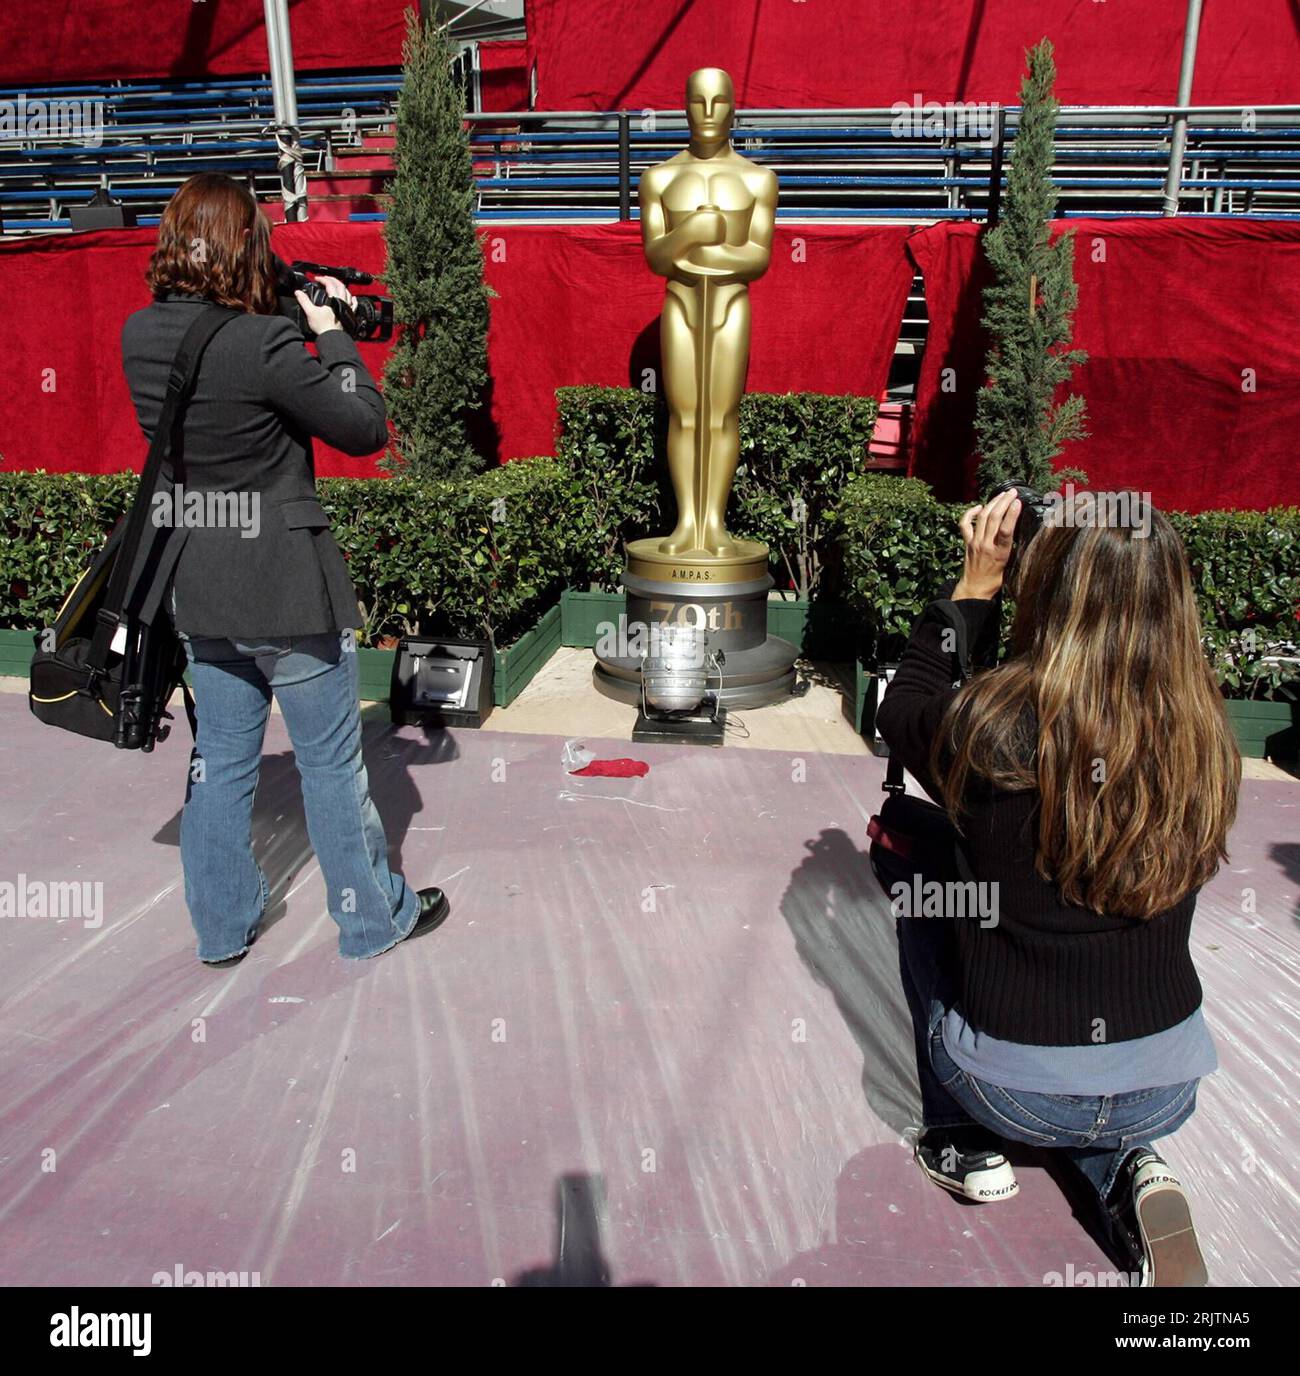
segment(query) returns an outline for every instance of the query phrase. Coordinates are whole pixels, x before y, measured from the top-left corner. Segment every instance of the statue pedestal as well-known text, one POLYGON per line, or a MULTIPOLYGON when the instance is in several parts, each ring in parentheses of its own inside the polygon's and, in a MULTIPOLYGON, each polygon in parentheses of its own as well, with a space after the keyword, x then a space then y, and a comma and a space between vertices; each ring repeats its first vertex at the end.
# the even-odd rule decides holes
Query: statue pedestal
MULTIPOLYGON (((795 685, 796 646, 767 634, 767 600, 774 582, 767 570, 768 549, 756 541, 736 541, 737 553, 719 558, 700 551, 671 556, 660 552, 661 537, 632 541, 627 546, 627 569, 623 581, 627 594, 627 616, 614 645, 597 644, 595 680, 601 691, 625 701, 640 702, 640 690, 643 647, 651 643, 650 628, 656 625, 697 627, 703 633, 706 653, 724 652, 719 700, 727 709, 765 705, 788 697, 795 685)), ((710 690, 717 684, 717 675, 709 675, 710 690)))

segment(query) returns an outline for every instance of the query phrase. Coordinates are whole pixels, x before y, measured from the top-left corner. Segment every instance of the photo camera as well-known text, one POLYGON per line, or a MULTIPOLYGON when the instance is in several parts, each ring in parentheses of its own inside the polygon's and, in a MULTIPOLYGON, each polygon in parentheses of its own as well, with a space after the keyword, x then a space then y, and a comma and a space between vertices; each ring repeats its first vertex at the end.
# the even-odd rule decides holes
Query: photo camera
POLYGON ((1012 551, 1007 564, 1008 581, 1020 564, 1025 550, 1032 539, 1044 525, 1051 505, 1047 497, 1033 489, 1009 480, 999 485, 991 492, 986 500, 990 501, 1004 492, 1013 490, 1022 504, 1013 535, 1012 551))
POLYGON ((307 274, 334 277, 349 287, 371 285, 375 280, 372 275, 351 267, 331 266, 299 260, 288 263, 278 257, 274 257, 281 314, 293 319, 307 339, 315 338, 293 293, 301 289, 314 304, 329 306, 345 332, 355 340, 381 342, 391 339, 393 331, 393 304, 390 298, 378 295, 356 295, 356 307, 349 306, 347 302, 330 296, 322 284, 309 278, 307 274))

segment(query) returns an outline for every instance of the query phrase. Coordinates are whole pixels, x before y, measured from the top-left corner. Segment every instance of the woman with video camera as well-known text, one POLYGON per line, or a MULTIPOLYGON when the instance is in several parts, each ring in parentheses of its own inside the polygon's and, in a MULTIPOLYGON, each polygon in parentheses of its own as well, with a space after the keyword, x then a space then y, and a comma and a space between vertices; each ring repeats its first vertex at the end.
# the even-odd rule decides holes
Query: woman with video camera
POLYGON ((1001 595, 1022 503, 1014 489, 964 514, 965 568, 950 597, 931 604, 919 622, 879 709, 877 726, 892 751, 957 826, 956 869, 986 897, 988 918, 899 916, 900 965, 914 1024, 925 1123, 914 1153, 925 1174, 943 1187, 977 1202, 1007 1199, 1019 1188, 999 1138, 1059 1150, 1096 1195, 1106 1239, 1148 1286, 1204 1285, 1207 1276, 1181 1184, 1150 1144, 1192 1115, 1199 1080, 1218 1065, 1187 943, 1198 892, 1224 859, 1240 781, 1240 756, 1201 646, 1199 618, 1184 549, 1166 518, 1148 506, 1140 523, 1087 520, 1081 506, 1045 523, 1017 555, 1012 575, 1016 607, 1009 654, 996 668, 1001 595), (963 685, 954 652, 965 645, 978 672, 963 685))
MULTIPOLYGON (((122 336, 124 368, 141 426, 150 437, 158 420, 181 339, 207 305, 235 311, 201 354, 196 381, 172 449, 172 477, 189 494, 240 498, 238 509, 257 516, 241 527, 201 521, 166 530, 165 555, 155 568, 190 661, 198 724, 180 829, 186 897, 203 963, 223 968, 242 960, 256 936, 269 900, 269 884, 252 852, 251 817, 272 697, 283 714, 301 779, 309 837, 320 866, 343 957, 370 958, 443 921, 449 906, 440 888, 412 889, 389 867, 384 829, 370 796, 362 755, 355 628, 362 624, 354 588, 314 486, 313 437, 355 456, 373 453, 387 444, 385 405, 356 348, 331 307, 295 293, 302 318, 315 336, 317 357, 308 352, 302 327, 280 311, 268 223, 248 191, 226 176, 200 173, 182 184, 163 214, 147 276, 155 300, 126 320, 122 336)), ((330 298, 351 300, 341 283, 319 278, 330 298)), ((208 511, 236 509, 213 501, 208 511)))

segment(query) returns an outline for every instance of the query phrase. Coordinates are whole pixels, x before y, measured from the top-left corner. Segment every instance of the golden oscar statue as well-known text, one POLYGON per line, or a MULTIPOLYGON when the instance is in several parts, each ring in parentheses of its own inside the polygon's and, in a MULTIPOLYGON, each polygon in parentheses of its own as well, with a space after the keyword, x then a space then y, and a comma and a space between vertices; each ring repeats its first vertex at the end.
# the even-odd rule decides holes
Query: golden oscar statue
MULTIPOLYGON (((697 627, 726 664, 722 702, 749 707, 787 695, 794 684, 794 646, 766 635, 766 597, 772 585, 766 544, 733 538, 725 529, 725 515, 739 456, 739 405, 744 389, 750 342, 749 283, 767 271, 779 192, 776 175, 735 152, 730 143, 735 99, 730 75, 718 68, 702 68, 689 75, 686 90, 689 148, 642 173, 639 188, 642 241, 649 268, 667 281, 660 326, 663 390, 669 414, 667 458, 677 509, 676 525, 668 535, 630 541, 627 546, 627 625, 654 623, 697 627)), ((635 653, 597 647, 597 680, 614 689, 634 681, 641 665, 635 653)))
POLYGON ((770 258, 777 201, 777 176, 734 152, 730 143, 734 101, 730 76, 715 67, 694 72, 687 83, 687 113, 691 136, 689 149, 645 172, 639 187, 642 237, 647 261, 654 272, 668 280, 660 330, 664 390, 670 413, 668 460, 678 511, 676 528, 657 547, 664 556, 702 553, 712 560, 766 559, 766 550, 732 540, 723 522, 739 453, 738 410, 748 364, 750 333, 749 282, 764 274, 770 258))

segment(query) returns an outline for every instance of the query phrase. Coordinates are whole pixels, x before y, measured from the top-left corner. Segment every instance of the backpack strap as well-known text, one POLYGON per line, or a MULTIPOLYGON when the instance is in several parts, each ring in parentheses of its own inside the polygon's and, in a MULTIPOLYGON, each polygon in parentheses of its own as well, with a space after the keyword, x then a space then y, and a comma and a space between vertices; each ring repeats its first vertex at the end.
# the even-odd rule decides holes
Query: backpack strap
POLYGON ((122 621, 129 591, 129 582, 150 515, 149 508, 162 471, 164 460, 171 452, 177 426, 195 382, 202 355, 214 335, 241 312, 225 307, 206 305, 186 331, 170 369, 165 396, 133 503, 128 515, 103 604, 98 612, 96 627, 85 662, 88 668, 102 673, 106 668, 113 636, 122 621))
POLYGON ((197 714, 196 703, 190 685, 183 676, 180 682, 182 693, 184 708, 193 739, 197 742, 197 714))

